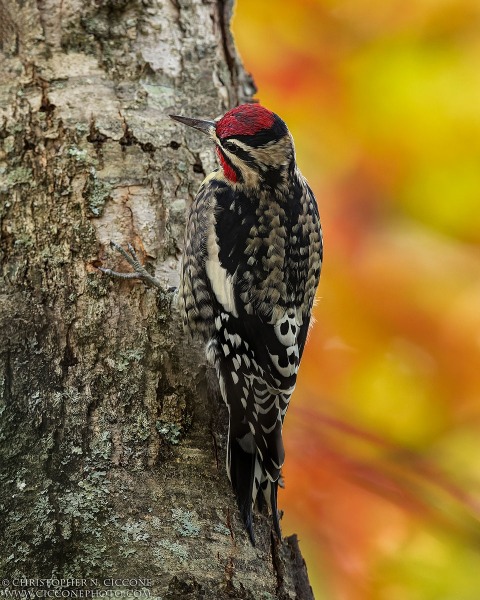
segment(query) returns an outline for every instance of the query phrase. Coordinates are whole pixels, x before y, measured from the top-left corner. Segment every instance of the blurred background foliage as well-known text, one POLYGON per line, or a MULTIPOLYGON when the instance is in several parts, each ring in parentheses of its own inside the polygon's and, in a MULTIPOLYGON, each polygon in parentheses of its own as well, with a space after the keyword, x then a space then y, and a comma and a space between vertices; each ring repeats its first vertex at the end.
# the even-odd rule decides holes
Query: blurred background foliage
POLYGON ((287 459, 284 472, 286 485, 279 502, 284 511, 283 534, 298 532, 317 600, 478 600, 480 596, 480 2, 476 0, 276 0, 237 0, 233 32, 247 69, 255 76, 260 102, 284 117, 296 141, 298 163, 317 194, 325 235, 325 261, 312 330, 285 429, 287 459))

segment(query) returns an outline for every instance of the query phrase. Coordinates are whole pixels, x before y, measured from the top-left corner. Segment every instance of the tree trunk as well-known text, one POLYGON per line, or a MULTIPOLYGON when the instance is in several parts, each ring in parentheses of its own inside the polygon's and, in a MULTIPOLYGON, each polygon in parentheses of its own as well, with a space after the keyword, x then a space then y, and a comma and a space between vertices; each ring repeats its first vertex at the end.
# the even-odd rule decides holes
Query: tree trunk
POLYGON ((89 582, 49 582, 56 587, 109 590, 125 586, 142 594, 167 598, 313 598, 295 537, 276 543, 266 516, 256 515, 257 546, 253 549, 240 521, 225 470, 226 412, 209 381, 214 379, 205 365, 202 351, 185 338, 178 317, 167 298, 140 283, 111 281, 95 268, 101 264, 127 271, 129 267, 109 247, 109 241, 133 244, 150 271, 168 284, 176 285, 186 212, 204 175, 215 167, 214 152, 203 137, 168 120, 168 113, 213 117, 250 98, 254 86, 241 67, 229 30, 231 3, 213 0, 0 0, 0 217, 1 221, 0 354, 0 482, 0 575, 10 580, 10 589, 44 587, 48 582, 22 582, 19 578, 96 578, 89 582), (137 581, 109 582, 118 577, 137 581))

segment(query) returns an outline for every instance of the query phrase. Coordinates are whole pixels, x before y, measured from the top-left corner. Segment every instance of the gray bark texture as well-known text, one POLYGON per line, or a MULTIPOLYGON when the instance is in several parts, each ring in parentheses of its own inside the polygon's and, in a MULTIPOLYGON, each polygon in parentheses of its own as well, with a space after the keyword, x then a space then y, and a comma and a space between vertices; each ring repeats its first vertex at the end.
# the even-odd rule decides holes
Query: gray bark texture
POLYGON ((114 282, 95 268, 101 265, 127 271, 131 268, 109 246, 109 241, 132 243, 152 274, 171 285, 178 283, 178 266, 186 214, 203 177, 215 167, 214 152, 203 137, 168 119, 168 113, 211 118, 250 98, 254 89, 237 56, 229 29, 232 4, 221 0, 0 0, 0 421, 0 576, 7 578, 148 578, 147 595, 164 599, 313 599, 295 536, 277 543, 265 515, 256 515, 257 546, 253 549, 240 521, 225 470, 226 412, 215 390, 201 350, 184 336, 179 318, 164 295, 136 281, 114 282))

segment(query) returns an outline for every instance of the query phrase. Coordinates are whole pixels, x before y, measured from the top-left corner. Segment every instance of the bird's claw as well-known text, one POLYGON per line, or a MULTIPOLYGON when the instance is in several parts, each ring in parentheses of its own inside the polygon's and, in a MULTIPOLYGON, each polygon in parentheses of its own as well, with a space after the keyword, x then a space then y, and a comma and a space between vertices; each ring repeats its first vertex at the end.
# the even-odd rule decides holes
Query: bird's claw
POLYGON ((164 286, 142 266, 134 249, 130 243, 127 244, 128 252, 120 245, 115 242, 111 241, 110 246, 123 256, 123 257, 134 270, 134 272, 126 273, 115 271, 109 268, 101 267, 97 267, 97 269, 106 275, 114 278, 125 279, 134 279, 141 280, 147 284, 165 291, 164 286))

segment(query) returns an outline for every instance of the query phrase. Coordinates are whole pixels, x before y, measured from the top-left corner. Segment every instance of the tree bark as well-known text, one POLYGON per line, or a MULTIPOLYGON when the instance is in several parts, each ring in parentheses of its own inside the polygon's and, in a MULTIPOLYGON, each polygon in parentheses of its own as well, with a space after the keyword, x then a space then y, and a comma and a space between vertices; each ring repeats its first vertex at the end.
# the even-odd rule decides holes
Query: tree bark
MULTIPOLYGON (((0 574, 18 588, 21 578, 99 578, 98 587, 106 590, 112 577, 143 580, 124 584, 165 600, 181 598, 313 598, 295 537, 276 543, 266 516, 256 515, 257 546, 253 549, 240 521, 225 470, 226 415, 200 349, 184 337, 178 316, 166 296, 140 283, 111 281, 95 268, 102 264, 126 271, 129 267, 109 248, 109 241, 133 244, 151 272, 171 286, 177 283, 186 212, 204 176, 215 167, 214 153, 202 137, 168 120, 168 113, 213 117, 250 98, 255 88, 238 60, 229 28, 232 3, 217 0, 0 0, 0 217, 1 221, 0 346, 0 456, 0 574)), ((52 582, 71 589, 98 583, 52 582)))

